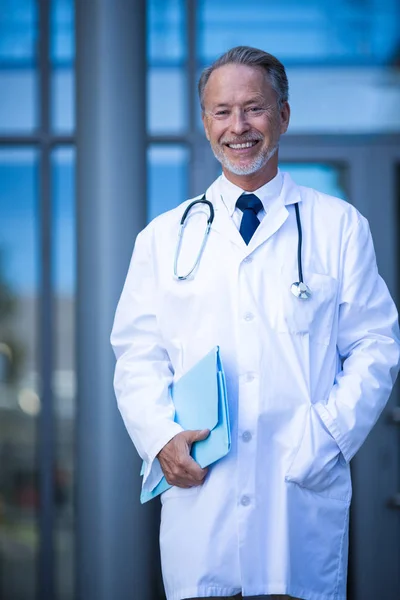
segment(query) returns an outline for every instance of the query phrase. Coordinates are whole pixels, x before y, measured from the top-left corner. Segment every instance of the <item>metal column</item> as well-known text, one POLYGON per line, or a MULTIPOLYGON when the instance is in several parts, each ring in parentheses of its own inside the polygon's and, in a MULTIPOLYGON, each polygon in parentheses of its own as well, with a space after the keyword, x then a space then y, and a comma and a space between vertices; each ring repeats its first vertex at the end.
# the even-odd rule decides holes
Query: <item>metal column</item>
POLYGON ((77 204, 78 241, 77 340, 78 361, 77 440, 77 580, 78 600, 153 600, 157 598, 158 574, 158 551, 157 547, 158 509, 156 505, 141 507, 139 503, 139 477, 140 461, 126 432, 117 408, 112 385, 114 361, 109 339, 114 313, 126 274, 135 236, 146 222, 146 55, 145 0, 91 0, 76 3, 77 61, 77 204))

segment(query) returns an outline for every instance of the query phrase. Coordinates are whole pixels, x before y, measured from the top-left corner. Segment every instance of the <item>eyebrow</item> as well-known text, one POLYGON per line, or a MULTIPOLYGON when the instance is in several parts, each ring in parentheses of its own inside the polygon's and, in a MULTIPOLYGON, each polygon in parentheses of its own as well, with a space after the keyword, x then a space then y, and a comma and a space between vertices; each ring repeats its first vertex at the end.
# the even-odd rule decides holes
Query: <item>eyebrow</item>
MULTIPOLYGON (((244 106, 247 106, 251 104, 258 103, 265 103, 265 99, 263 97, 259 96, 257 97, 255 96, 244 103, 244 106)), ((232 106, 228 103, 219 103, 213 106, 213 110, 224 107, 228 107, 232 106)))

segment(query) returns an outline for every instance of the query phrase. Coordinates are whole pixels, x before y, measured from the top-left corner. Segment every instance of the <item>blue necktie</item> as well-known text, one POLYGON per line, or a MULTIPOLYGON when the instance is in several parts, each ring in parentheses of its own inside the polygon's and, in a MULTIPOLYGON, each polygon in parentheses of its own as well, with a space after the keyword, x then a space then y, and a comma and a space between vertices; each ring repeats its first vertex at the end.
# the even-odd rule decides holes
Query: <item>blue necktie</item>
POLYGON ((257 214, 263 209, 263 205, 260 199, 255 194, 242 194, 236 202, 236 207, 240 209, 243 213, 240 228, 240 232, 246 244, 248 244, 260 223, 257 214))

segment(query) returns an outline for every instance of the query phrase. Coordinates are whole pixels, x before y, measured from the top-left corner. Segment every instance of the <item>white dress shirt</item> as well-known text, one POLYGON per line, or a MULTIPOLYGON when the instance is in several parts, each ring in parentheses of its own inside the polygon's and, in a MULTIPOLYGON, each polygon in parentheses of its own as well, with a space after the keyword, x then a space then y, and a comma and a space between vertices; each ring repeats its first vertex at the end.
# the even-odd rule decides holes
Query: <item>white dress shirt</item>
MULTIPOLYGON (((245 191, 238 186, 228 180, 223 173, 220 179, 220 189, 221 197, 229 214, 239 230, 243 213, 240 209, 236 207, 236 202, 243 193, 250 193, 245 191)), ((257 217, 261 221, 270 209, 272 204, 277 201, 281 193, 283 182, 282 172, 278 169, 277 175, 271 180, 253 192, 251 192, 259 198, 263 205, 263 209, 258 213, 257 217)))

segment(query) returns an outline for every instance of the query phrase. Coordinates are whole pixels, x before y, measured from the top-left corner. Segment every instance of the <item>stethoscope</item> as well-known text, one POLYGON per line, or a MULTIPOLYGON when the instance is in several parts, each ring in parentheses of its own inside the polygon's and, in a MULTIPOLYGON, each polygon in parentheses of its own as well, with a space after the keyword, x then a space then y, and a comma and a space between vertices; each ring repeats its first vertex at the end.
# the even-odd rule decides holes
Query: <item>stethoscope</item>
MULTIPOLYGON (((188 205, 183 214, 180 223, 178 237, 174 261, 174 277, 180 281, 188 279, 198 266, 201 260, 214 218, 214 208, 212 203, 206 199, 204 195, 201 199, 195 200, 188 205), (198 204, 203 204, 209 207, 209 215, 206 227, 200 248, 194 263, 191 269, 185 275, 178 275, 178 264, 187 217, 192 208, 198 204)), ((295 297, 302 299, 308 299, 311 295, 311 291, 307 284, 303 281, 302 258, 302 228, 298 203, 295 203, 296 218, 298 234, 298 271, 299 281, 292 284, 290 290, 295 297)))

